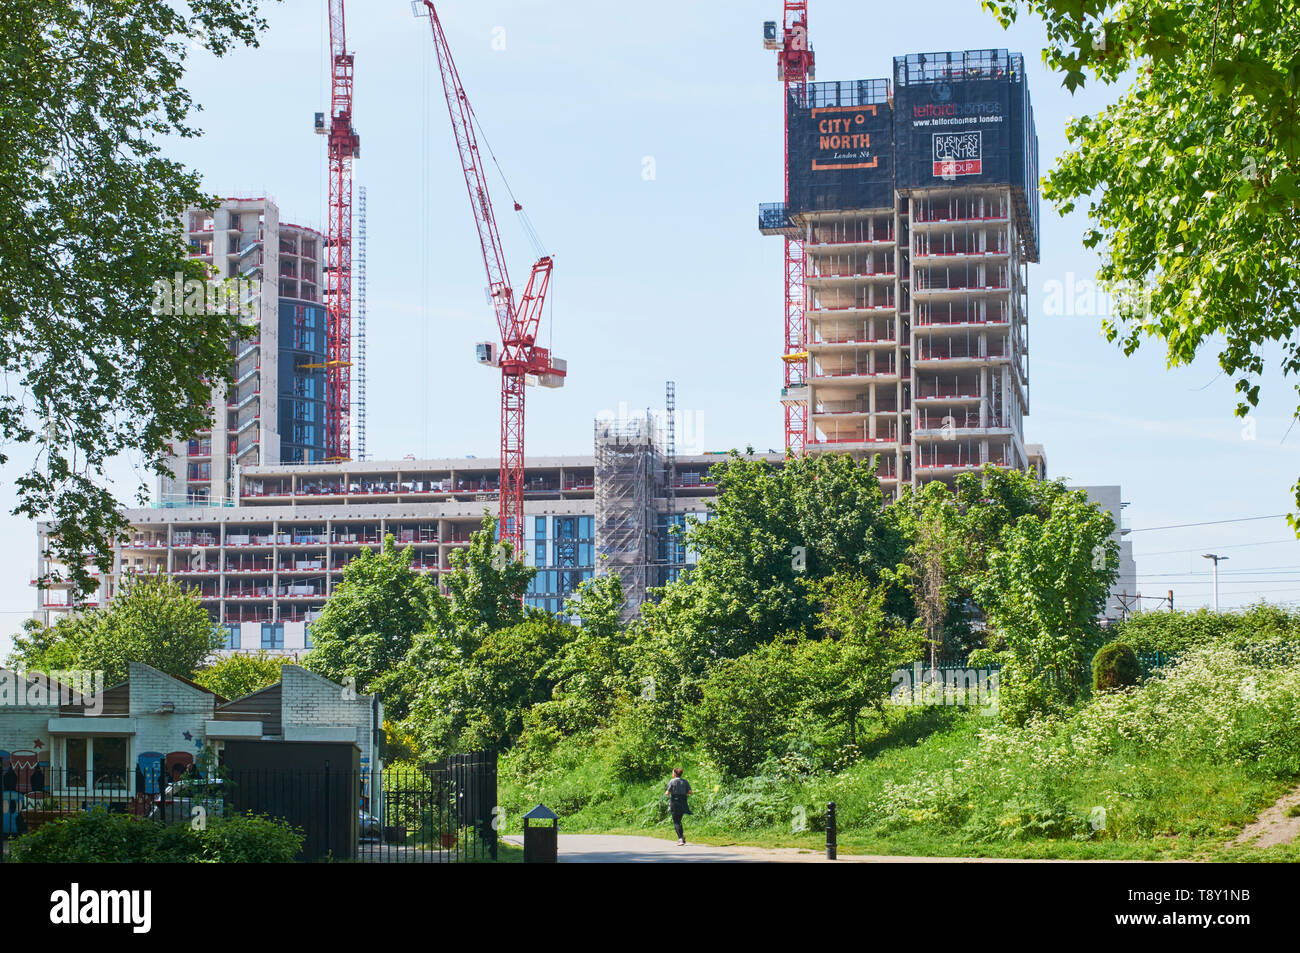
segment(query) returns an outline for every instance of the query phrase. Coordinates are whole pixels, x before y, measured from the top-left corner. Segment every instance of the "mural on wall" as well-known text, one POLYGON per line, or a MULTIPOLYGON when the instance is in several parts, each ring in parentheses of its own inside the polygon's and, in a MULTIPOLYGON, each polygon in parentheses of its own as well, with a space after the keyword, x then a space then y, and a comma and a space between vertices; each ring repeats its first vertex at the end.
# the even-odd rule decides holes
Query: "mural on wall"
POLYGON ((25 830, 21 813, 24 796, 44 792, 46 783, 45 778, 48 762, 42 762, 39 750, 45 746, 38 738, 31 749, 8 751, 0 749, 0 826, 6 835, 17 835, 25 830))
POLYGON ((151 751, 138 754, 136 769, 136 792, 152 795, 159 793, 159 771, 165 767, 166 782, 170 783, 179 779, 189 772, 194 764, 194 755, 186 751, 173 751, 165 754, 155 751, 151 751))
POLYGON ((39 739, 35 739, 29 749, 18 749, 11 751, 0 749, 0 777, 4 777, 1 786, 5 792, 11 791, 21 794, 44 792, 49 768, 48 757, 40 750, 46 747, 39 739))

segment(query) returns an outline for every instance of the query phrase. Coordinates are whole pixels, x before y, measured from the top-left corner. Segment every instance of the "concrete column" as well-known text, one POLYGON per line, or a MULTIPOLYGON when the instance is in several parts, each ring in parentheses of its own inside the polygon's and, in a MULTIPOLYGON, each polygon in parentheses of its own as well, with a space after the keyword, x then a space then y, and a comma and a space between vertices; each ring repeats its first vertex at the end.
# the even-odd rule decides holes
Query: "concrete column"
POLYGON ((272 623, 280 622, 280 605, 278 595, 279 556, 280 552, 278 538, 280 530, 280 524, 278 520, 272 520, 272 577, 271 581, 272 623))

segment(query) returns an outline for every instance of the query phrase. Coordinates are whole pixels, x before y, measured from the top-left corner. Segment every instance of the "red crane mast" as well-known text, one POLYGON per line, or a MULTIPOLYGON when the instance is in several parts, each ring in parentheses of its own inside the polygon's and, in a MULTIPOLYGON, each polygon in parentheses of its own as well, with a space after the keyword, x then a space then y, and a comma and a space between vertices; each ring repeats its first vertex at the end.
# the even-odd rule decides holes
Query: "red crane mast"
POLYGON ((333 461, 348 461, 350 456, 351 318, 352 279, 352 203, 353 191, 352 160, 360 155, 360 140, 353 125, 353 54, 347 51, 344 0, 329 0, 331 85, 331 104, 329 124, 326 129, 323 115, 316 114, 317 132, 328 135, 329 187, 329 204, 325 259, 326 351, 326 459, 333 461))
MULTIPOLYGON (((806 102, 806 85, 815 74, 815 57, 809 40, 807 0, 786 0, 784 7, 783 33, 780 38, 772 38, 771 48, 778 50, 778 74, 784 86, 785 118, 784 130, 785 150, 784 173, 786 204, 790 202, 790 153, 789 130, 791 101, 806 102)), ((801 387, 807 383, 808 367, 806 304, 806 260, 803 239, 787 237, 785 241, 785 322, 783 359, 785 388, 801 387)), ((799 457, 806 452, 810 426, 810 406, 806 403, 790 402, 785 404, 785 442, 788 452, 799 457)))
MULTIPOLYGON (((433 2, 423 0, 432 31, 441 77, 479 239, 501 343, 495 355, 490 344, 479 345, 479 362, 501 369, 501 434, 498 532, 501 540, 512 543, 514 558, 521 558, 523 547, 523 512, 526 384, 537 382, 549 387, 562 386, 566 371, 564 363, 553 360, 548 349, 535 346, 553 266, 552 258, 543 254, 533 265, 523 296, 516 305, 475 131, 476 122, 433 2)), ((514 210, 523 211, 517 201, 514 210)))

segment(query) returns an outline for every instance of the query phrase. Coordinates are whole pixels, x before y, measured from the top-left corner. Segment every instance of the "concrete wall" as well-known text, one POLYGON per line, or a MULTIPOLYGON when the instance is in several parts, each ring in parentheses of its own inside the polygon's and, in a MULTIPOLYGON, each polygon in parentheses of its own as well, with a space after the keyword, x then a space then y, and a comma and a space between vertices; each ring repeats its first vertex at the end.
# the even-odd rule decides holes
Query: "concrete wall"
POLYGON ((1118 485, 1071 487, 1084 490, 1090 500, 1109 513, 1117 526, 1111 538, 1119 547, 1119 572, 1108 599, 1104 617, 1119 620, 1124 612, 1121 596, 1127 595, 1128 612, 1131 613, 1141 607, 1134 598, 1139 593, 1136 566, 1132 551, 1132 543, 1127 538, 1127 530, 1122 523, 1122 488, 1118 485))

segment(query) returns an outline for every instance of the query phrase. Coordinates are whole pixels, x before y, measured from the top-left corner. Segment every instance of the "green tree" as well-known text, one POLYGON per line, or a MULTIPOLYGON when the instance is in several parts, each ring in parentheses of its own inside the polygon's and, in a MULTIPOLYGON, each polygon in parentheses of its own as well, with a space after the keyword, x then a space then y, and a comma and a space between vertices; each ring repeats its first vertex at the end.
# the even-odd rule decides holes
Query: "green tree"
POLYGON ((948 616, 953 586, 948 566, 951 560, 947 551, 952 535, 944 519, 947 514, 941 509, 929 514, 918 523, 916 537, 909 551, 908 570, 918 616, 923 626, 928 643, 931 669, 936 666, 943 639, 943 628, 948 616))
POLYGON ((519 689, 520 684, 538 674, 522 672, 520 633, 494 639, 494 635, 523 626, 549 645, 559 630, 532 614, 526 615, 521 601, 536 570, 515 561, 510 543, 496 541, 496 520, 486 513, 480 530, 473 533, 468 546, 450 553, 451 571, 442 575, 448 595, 434 593, 430 605, 430 623, 389 677, 411 701, 411 716, 403 727, 422 742, 426 754, 433 758, 458 749, 472 719, 479 729, 463 743, 503 742, 517 735, 516 723, 502 708, 513 704, 520 693, 527 695, 532 689, 519 689), (482 705, 471 694, 485 688, 477 672, 494 667, 501 678, 509 671, 513 685, 482 705))
POLYGON ((22 632, 12 637, 13 647, 6 661, 7 665, 18 670, 41 671, 65 670, 76 668, 76 649, 88 638, 89 628, 93 623, 93 612, 75 615, 68 615, 60 619, 52 626, 47 626, 35 619, 28 619, 23 623, 22 632))
POLYGON ((197 0, 181 5, 155 0, 125 4, 111 0, 0 0, 0 249, 0 361, 10 385, 0 395, 0 465, 19 448, 30 451, 30 468, 16 478, 17 514, 53 520, 52 548, 83 592, 95 585, 82 555, 90 551, 101 572, 109 571, 110 540, 127 529, 104 474, 107 461, 124 453, 162 474, 172 438, 194 433, 206 424, 213 383, 227 378, 231 340, 242 331, 238 315, 216 307, 185 315, 155 308, 154 282, 207 278, 203 265, 188 259, 181 216, 187 205, 210 206, 218 200, 201 192, 199 176, 162 155, 164 139, 199 135, 189 120, 195 107, 182 82, 189 54, 204 48, 220 56, 238 45, 254 45, 265 26, 256 0, 197 0))
POLYGON ((876 586, 860 575, 841 573, 810 586, 812 599, 821 606, 818 627, 824 638, 803 642, 795 656, 807 686, 801 694, 801 707, 824 723, 839 726, 848 745, 857 745, 857 727, 865 710, 872 707, 883 717, 894 673, 919 658, 926 643, 925 624, 921 619, 909 624, 886 613, 887 584, 876 586))
POLYGON ((1115 293, 1115 311, 1103 328, 1130 355, 1146 337, 1164 341, 1170 366, 1189 363, 1204 346, 1218 347, 1218 364, 1235 382, 1240 417, 1257 404, 1266 351, 1277 347, 1286 376, 1300 371, 1297 227, 1300 222, 1300 131, 1297 127, 1297 88, 1300 84, 1300 7, 1288 0, 989 0, 983 4, 1007 24, 1026 9, 1045 21, 1049 43, 1043 58, 1074 90, 1092 78, 1106 84, 1130 82, 1119 100, 1096 115, 1073 120, 1066 126, 1071 148, 1045 179, 1044 194, 1065 214, 1086 203, 1093 226, 1084 235, 1085 244, 1103 252, 1099 279, 1115 293))
POLYGON ((192 681, 228 699, 237 699, 278 683, 281 677, 281 667, 292 660, 282 656, 274 656, 260 650, 257 654, 237 653, 216 660, 195 673, 192 681))
POLYGON ((478 630, 483 634, 468 654, 462 655, 455 645, 432 638, 427 640, 427 653, 422 654, 424 677, 417 692, 409 723, 420 743, 420 750, 431 759, 455 752, 504 748, 513 745, 523 730, 525 712, 550 698, 554 682, 547 672, 547 664, 574 634, 573 626, 546 613, 531 610, 523 622, 498 630, 478 630))
POLYGON ((975 588, 988 576, 990 556, 1001 548, 1005 533, 1023 516, 1047 517, 1055 501, 1067 492, 1063 481, 1041 481, 1028 473, 989 466, 976 473, 960 474, 952 489, 940 481, 931 482, 915 493, 906 490, 902 500, 888 511, 897 522, 901 533, 908 539, 907 577, 919 615, 925 619, 944 657, 964 660, 972 650, 982 647, 984 614, 975 597, 975 588), (939 639, 936 628, 943 630, 939 639))
POLYGON ((31 670, 46 671, 73 668, 104 672, 106 684, 117 684, 128 678, 130 661, 147 664, 170 675, 188 678, 225 642, 223 636, 197 598, 168 578, 127 577, 109 605, 105 609, 90 610, 43 631, 29 630, 29 635, 17 638, 11 662, 31 670))
POLYGON ((726 774, 732 777, 742 777, 752 774, 771 754, 784 750, 795 731, 795 715, 803 685, 794 643, 779 640, 766 643, 748 654, 718 662, 701 683, 698 700, 687 708, 684 715, 684 732, 696 741, 701 751, 726 774))
MULTIPOLYGON (((581 620, 581 625, 547 662, 546 672, 554 682, 551 698, 539 706, 534 714, 539 723, 552 726, 561 734, 572 734, 595 728, 608 722, 621 698, 631 694, 631 664, 627 654, 629 639, 628 629, 621 624, 621 614, 626 602, 619 575, 611 573, 584 582, 566 603, 566 610, 581 620)), ((653 693, 653 683, 648 683, 644 691, 653 693)))
POLYGON ((884 497, 875 474, 876 461, 857 461, 845 454, 827 454, 787 460, 782 468, 734 454, 711 472, 719 491, 707 521, 691 523, 686 538, 699 557, 685 584, 667 587, 688 603, 695 628, 708 633, 711 649, 722 656, 738 655, 785 632, 813 633, 815 613, 798 581, 819 579, 841 570, 856 571, 876 580, 882 570, 895 566, 903 556, 905 542, 884 512, 884 497))
POLYGON ((468 547, 451 551, 449 561, 453 570, 442 577, 448 596, 439 596, 433 603, 435 632, 468 648, 478 641, 481 631, 493 631, 520 623, 524 617, 522 600, 536 571, 516 560, 511 544, 496 539, 497 520, 486 512, 479 531, 472 533, 468 547))
MULTIPOLYGON (((722 659, 738 657, 775 638, 811 637, 817 628, 816 608, 807 598, 802 582, 819 580, 841 571, 856 572, 875 584, 906 556, 906 540, 895 517, 888 512, 876 473, 877 461, 857 461, 845 454, 828 454, 787 460, 781 468, 734 453, 710 473, 719 488, 708 521, 690 521, 685 540, 698 556, 688 576, 663 588, 659 603, 645 606, 629 652, 636 682, 655 685, 652 720, 670 736, 679 731, 685 706, 696 700, 708 669, 722 659)), ((896 587, 890 594, 889 612, 909 616, 912 610, 907 594, 896 587)))
POLYGON ((976 660, 1001 662, 999 710, 1011 721, 1022 721, 1033 713, 1054 710, 1077 700, 1090 651, 1099 643, 1099 619, 1118 568, 1118 546, 1112 538, 1114 520, 1079 491, 1067 491, 1055 500, 1048 516, 1024 515, 1003 534, 1002 546, 989 557, 987 575, 978 585, 975 593, 999 644, 978 654, 976 660))
POLYGON ((408 688, 399 671, 417 638, 434 624, 434 607, 441 598, 430 578, 412 568, 414 547, 398 548, 392 535, 387 535, 380 552, 364 549, 344 569, 342 578, 311 628, 313 647, 304 660, 305 668, 343 685, 351 680, 361 694, 379 693, 386 710, 396 718, 405 717, 409 703, 408 688))

